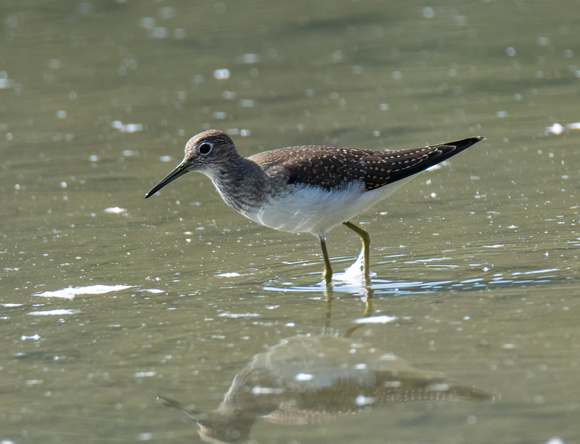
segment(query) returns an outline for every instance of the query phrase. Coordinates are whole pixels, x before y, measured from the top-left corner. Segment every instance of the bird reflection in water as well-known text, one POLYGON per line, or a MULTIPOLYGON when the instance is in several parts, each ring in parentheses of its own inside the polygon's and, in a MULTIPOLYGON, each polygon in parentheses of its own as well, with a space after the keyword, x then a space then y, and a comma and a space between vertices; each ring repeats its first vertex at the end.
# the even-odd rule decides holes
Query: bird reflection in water
POLYGON ((160 396, 159 400, 164 404, 184 412, 198 424, 200 436, 204 441, 218 443, 242 442, 249 439, 252 426, 260 417, 278 423, 293 424, 315 423, 345 414, 359 413, 367 409, 403 402, 451 400, 494 401, 495 396, 471 386, 459 384, 446 379, 440 374, 415 368, 406 361, 390 353, 386 353, 353 338, 325 336, 295 336, 283 340, 265 352, 257 354, 235 377, 221 404, 215 410, 205 413, 189 409, 178 402, 160 396))

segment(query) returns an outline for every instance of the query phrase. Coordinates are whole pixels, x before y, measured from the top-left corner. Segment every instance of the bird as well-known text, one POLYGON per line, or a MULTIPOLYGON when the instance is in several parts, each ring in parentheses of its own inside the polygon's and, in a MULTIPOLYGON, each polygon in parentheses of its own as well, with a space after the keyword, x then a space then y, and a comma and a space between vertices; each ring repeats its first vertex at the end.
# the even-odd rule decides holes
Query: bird
POLYGON ((484 139, 480 136, 418 148, 404 149, 391 151, 333 147, 322 145, 306 145, 274 149, 243 157, 239 154, 231 137, 220 130, 211 129, 200 133, 189 139, 185 146, 183 160, 164 178, 145 194, 145 198, 149 198, 171 182, 189 172, 200 172, 209 178, 226 204, 249 219, 262 225, 286 232, 298 233, 305 232, 316 236, 320 243, 324 264, 323 281, 330 286, 333 273, 325 235, 332 229, 342 224, 356 233, 362 242, 363 272, 366 283, 370 283, 370 234, 350 220, 389 196, 418 173, 455 155, 484 139))

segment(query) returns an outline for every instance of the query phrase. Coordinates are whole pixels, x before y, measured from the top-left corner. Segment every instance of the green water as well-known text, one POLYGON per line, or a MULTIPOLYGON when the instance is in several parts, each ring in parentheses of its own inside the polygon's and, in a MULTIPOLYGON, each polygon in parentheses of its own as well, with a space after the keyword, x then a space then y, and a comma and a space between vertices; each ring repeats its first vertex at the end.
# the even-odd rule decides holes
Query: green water
MULTIPOLYGON (((269 148, 316 143, 359 148, 407 148, 479 135, 488 138, 438 169, 423 173, 396 194, 354 221, 371 233, 372 299, 376 323, 361 325, 350 337, 407 361, 414 367, 496 395, 496 401, 422 401, 388 404, 332 419, 300 425, 281 424, 258 418, 249 435, 256 441, 272 443, 544 443, 557 436, 567 444, 580 442, 579 415, 580 312, 578 203, 580 122, 580 13, 578 2, 441 2, 321 1, 266 2, 112 1, 5 1, 0 4, 0 336, 4 338, 0 363, 0 443, 200 442, 195 424, 180 412, 155 401, 158 394, 205 412, 216 409, 235 376, 258 354, 294 335, 348 334, 365 311, 365 288, 356 282, 336 280, 332 295, 320 285, 323 266, 317 240, 313 236, 282 233, 252 223, 225 206, 207 178, 191 173, 145 202, 144 194, 180 161, 188 137, 212 127, 229 132, 244 156, 269 148)), ((329 250, 337 276, 356 260, 360 247, 357 235, 339 227, 328 235, 329 250)))

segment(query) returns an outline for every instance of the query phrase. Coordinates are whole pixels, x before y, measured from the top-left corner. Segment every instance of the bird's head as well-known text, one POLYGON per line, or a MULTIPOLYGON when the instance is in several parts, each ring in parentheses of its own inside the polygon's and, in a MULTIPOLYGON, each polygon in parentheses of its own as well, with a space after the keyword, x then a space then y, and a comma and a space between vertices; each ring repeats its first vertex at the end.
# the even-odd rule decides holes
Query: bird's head
POLYGON ((196 135, 189 140, 185 146, 185 154, 181 163, 177 166, 163 179, 148 192, 145 197, 150 197, 166 185, 188 172, 193 171, 202 172, 211 178, 233 159, 240 157, 231 138, 226 134, 217 130, 208 130, 196 135))

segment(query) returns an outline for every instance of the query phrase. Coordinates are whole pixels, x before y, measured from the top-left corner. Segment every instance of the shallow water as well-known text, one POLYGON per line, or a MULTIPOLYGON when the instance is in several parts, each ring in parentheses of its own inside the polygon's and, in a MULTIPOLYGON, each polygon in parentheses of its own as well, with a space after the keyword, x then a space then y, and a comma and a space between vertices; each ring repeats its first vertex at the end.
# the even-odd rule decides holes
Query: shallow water
POLYGON ((258 415, 249 436, 258 442, 542 443, 559 436, 564 443, 580 442, 579 415, 580 312, 578 167, 580 58, 577 4, 530 1, 415 4, 404 2, 297 1, 273 6, 270 2, 33 2, 3 2, 0 35, 0 150, 1 154, 0 333, 5 340, 0 365, 0 442, 5 443, 200 442, 196 426, 186 415, 155 400, 160 395, 202 413, 215 410, 235 378, 254 357, 293 337, 343 337, 400 358, 416 369, 494 396, 495 401, 424 399, 375 405, 368 394, 358 399, 359 413, 318 421, 318 412, 297 415, 302 425, 278 424, 258 415), (142 196, 180 161, 188 137, 210 127, 229 131, 244 156, 269 148, 316 143, 365 148, 405 148, 483 134, 487 139, 438 168, 421 174, 390 198, 355 220, 371 233, 372 285, 365 289, 353 265, 360 247, 357 236, 340 227, 327 235, 336 275, 332 292, 321 285, 322 264, 317 240, 313 236, 282 233, 251 223, 225 206, 205 176, 189 174, 146 201, 142 196))

